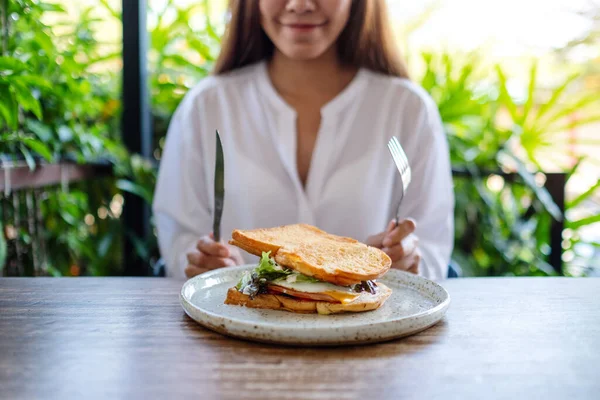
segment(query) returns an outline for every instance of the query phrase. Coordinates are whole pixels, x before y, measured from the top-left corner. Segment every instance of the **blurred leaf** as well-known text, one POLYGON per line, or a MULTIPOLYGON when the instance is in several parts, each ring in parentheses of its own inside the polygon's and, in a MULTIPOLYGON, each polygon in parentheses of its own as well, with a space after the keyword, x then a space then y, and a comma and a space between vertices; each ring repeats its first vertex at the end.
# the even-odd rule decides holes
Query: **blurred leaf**
POLYGON ((58 128, 57 134, 58 132, 58 136, 62 143, 63 142, 70 142, 74 137, 73 131, 68 126, 62 125, 58 128))
POLYGON ((163 58, 165 62, 171 61, 178 66, 187 67, 195 70, 199 73, 204 74, 208 74, 207 69, 197 64, 191 62, 184 57, 178 54, 171 55, 167 55, 163 58))
POLYGON ((517 172, 530 189, 534 192, 536 196, 544 206, 544 207, 552 216, 555 220, 559 221, 563 219, 563 216, 559 208, 553 200, 548 190, 543 187, 539 187, 535 181, 535 177, 529 172, 524 164, 515 156, 505 151, 500 151, 498 154, 498 160, 501 162, 508 162, 517 166, 517 172))
POLYGON ((109 13, 116 19, 121 19, 121 12, 118 11, 113 8, 112 7, 107 0, 99 0, 100 2, 109 13))
POLYGON ((15 82, 13 85, 17 99, 22 108, 25 110, 31 111, 38 119, 42 120, 42 110, 39 101, 35 98, 31 92, 27 87, 22 85, 15 82))
POLYGON ((579 157, 577 160, 577 162, 575 164, 567 174, 566 180, 567 182, 576 174, 585 158, 583 157, 579 157))
POLYGON ((108 253, 108 252, 112 246, 113 242, 115 236, 114 231, 111 230, 106 233, 99 242, 98 245, 98 256, 103 259, 105 258, 108 253))
POLYGON ((50 89, 53 87, 48 80, 40 76, 28 75, 20 75, 12 78, 14 82, 18 83, 22 86, 27 86, 31 85, 43 89, 50 89))
MULTIPOLYGON (((404 38, 409 36, 418 30, 428 22, 429 22, 433 15, 441 8, 442 4, 442 0, 435 0, 425 5, 424 9, 417 15, 407 22, 403 28, 404 34, 404 38)), ((209 2, 208 0, 204 0, 205 4, 209 2)))
POLYGON ((10 57, 6 56, 0 56, 0 71, 5 73, 8 72, 14 73, 19 72, 28 69, 27 64, 15 58, 10 57))
POLYGON ((210 61, 214 61, 215 57, 213 56, 209 47, 192 32, 186 36, 186 38, 191 48, 198 52, 204 59, 210 61))
POLYGON ((579 78, 579 74, 574 74, 568 78, 557 88, 553 90, 551 98, 546 102, 541 105, 537 113, 537 118, 540 119, 549 111, 553 109, 561 97, 572 82, 579 78))
POLYGON ((145 200, 149 204, 151 204, 153 195, 149 190, 142 186, 134 182, 127 180, 121 179, 118 180, 116 185, 119 189, 136 195, 140 197, 145 200))
POLYGON ((90 59, 87 63, 88 67, 98 63, 103 62, 114 60, 117 60, 121 58, 122 52, 120 51, 116 51, 118 52, 113 52, 102 56, 98 56, 90 59))
POLYGON ((547 276, 555 276, 558 274, 557 273, 553 266, 549 264, 549 263, 545 261, 540 259, 537 259, 533 261, 533 265, 547 276))
POLYGON ((56 3, 40 2, 39 4, 40 8, 44 11, 51 12, 62 12, 62 13, 66 12, 64 8, 60 5, 56 3))
POLYGON ((26 163, 31 171, 34 171, 36 167, 36 163, 28 148, 26 147, 22 144, 19 148, 26 162, 26 163))
POLYGON ((600 222, 600 214, 596 215, 595 215, 577 220, 573 221, 567 221, 566 226, 568 228, 575 229, 573 230, 578 229, 584 226, 586 226, 600 222))
POLYGON ((535 94, 537 75, 537 62, 533 62, 530 72, 528 90, 528 97, 523 109, 523 113, 517 122, 518 124, 522 125, 526 122, 532 107, 534 103, 535 98, 535 94))
POLYGON ((514 122, 519 120, 517 107, 509 93, 507 86, 507 80, 505 75, 500 66, 496 66, 496 70, 499 81, 499 85, 500 95, 499 99, 502 105, 506 107, 511 116, 514 122))
POLYGON ((598 95, 595 93, 588 95, 584 95, 575 102, 571 104, 553 109, 554 112, 550 113, 546 113, 547 117, 539 121, 538 128, 541 131, 556 131, 556 129, 552 128, 552 124, 563 119, 579 112, 590 105, 594 105, 599 102, 598 95))
POLYGON ((591 198, 594 194, 600 187, 600 179, 586 191, 578 196, 574 199, 566 204, 567 209, 568 208, 572 208, 591 198))
POLYGON ((35 152, 49 162, 52 162, 53 156, 51 151, 44 143, 37 139, 27 137, 23 138, 23 142, 27 147, 35 152))
POLYGON ((552 130, 548 133, 555 132, 564 132, 578 127, 590 125, 591 124, 600 121, 600 115, 594 115, 567 122, 566 124, 557 126, 552 128, 552 130))
POLYGON ((13 95, 10 91, 7 86, 0 85, 0 113, 3 118, 6 122, 7 126, 13 130, 16 130, 17 126, 18 116, 18 105, 13 95))
POLYGON ((147 261, 149 258, 149 253, 144 241, 140 239, 137 235, 130 231, 127 232, 127 237, 130 239, 134 246, 136 253, 142 260, 147 261))
POLYGON ((25 121, 26 127, 33 133, 43 142, 49 142, 53 139, 52 130, 48 126, 37 120, 29 119, 25 121))

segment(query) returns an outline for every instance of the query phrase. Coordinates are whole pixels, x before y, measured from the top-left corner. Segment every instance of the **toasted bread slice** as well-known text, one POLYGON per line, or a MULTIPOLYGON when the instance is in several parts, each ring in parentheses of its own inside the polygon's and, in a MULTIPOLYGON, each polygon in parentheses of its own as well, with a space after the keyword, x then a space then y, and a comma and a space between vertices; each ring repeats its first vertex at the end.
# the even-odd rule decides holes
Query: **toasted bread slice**
POLYGON ((309 313, 328 314, 352 312, 363 312, 377 309, 385 302, 393 291, 382 283, 378 283, 378 289, 375 294, 363 293, 350 303, 333 303, 321 301, 301 300, 285 295, 265 294, 257 295, 253 299, 234 288, 229 289, 225 300, 225 304, 244 306, 254 308, 282 310, 299 313, 309 313))
POLYGON ((391 265, 391 260, 382 250, 362 244, 356 240, 327 233, 313 226, 304 224, 297 224, 265 229, 245 230, 233 230, 232 239, 229 243, 257 256, 269 251, 272 258, 281 265, 317 279, 339 285, 346 286, 358 283, 362 281, 376 279, 384 275, 389 269, 391 265))

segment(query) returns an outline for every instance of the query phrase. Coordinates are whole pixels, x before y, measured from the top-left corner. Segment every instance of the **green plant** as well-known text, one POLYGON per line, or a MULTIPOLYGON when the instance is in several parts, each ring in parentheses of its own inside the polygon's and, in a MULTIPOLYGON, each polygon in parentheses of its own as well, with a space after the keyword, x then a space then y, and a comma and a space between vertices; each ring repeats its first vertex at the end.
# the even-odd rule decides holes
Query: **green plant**
MULTIPOLYGON (((68 192, 52 189, 36 200, 43 215, 44 239, 52 251, 46 265, 47 273, 57 275, 85 274, 108 275, 121 273, 122 241, 125 234, 133 240, 138 255, 149 264, 157 258, 156 237, 139 238, 124 230, 120 217, 124 192, 134 193, 150 204, 156 177, 156 163, 127 152, 119 140, 120 86, 118 43, 100 43, 96 35, 102 21, 96 18, 97 7, 83 8, 76 22, 69 21, 59 4, 29 0, 0 1, 2 16, 2 52, 0 60, 0 153, 3 158, 23 157, 33 169, 40 160, 72 159, 80 162, 107 159, 113 163, 116 176, 72 186, 68 192), (52 25, 46 24, 48 14, 54 16, 52 25)), ((491 71, 482 69, 480 52, 469 55, 418 53, 411 52, 410 59, 422 58, 424 67, 419 81, 437 102, 450 145, 452 165, 463 172, 455 177, 456 209, 456 236, 454 258, 468 275, 551 275, 555 273, 547 263, 552 219, 565 218, 566 274, 583 275, 590 271, 573 266, 585 264, 594 267, 589 255, 590 248, 600 249, 600 244, 584 238, 582 231, 600 220, 596 215, 579 215, 579 210, 597 194, 600 183, 595 184, 575 198, 567 199, 565 216, 561 214, 541 182, 540 153, 562 139, 555 132, 575 125, 564 118, 576 110, 583 116, 576 124, 584 125, 599 120, 593 95, 570 95, 579 79, 572 75, 554 89, 540 88, 536 68, 532 66, 526 99, 517 101, 508 89, 510 78, 502 66, 491 71)), ((170 118, 185 93, 208 74, 218 53, 223 24, 210 17, 209 6, 222 6, 223 0, 205 0, 181 7, 171 0, 158 4, 150 1, 149 26, 151 45, 148 53, 154 127, 154 157, 159 160, 170 118)), ((14 232, 14 226, 7 226, 15 217, 14 202, 4 197, 7 213, 2 216, 4 230, 14 232)), ((98 0, 114 21, 120 19, 120 10, 110 6, 115 2, 98 0)), ((578 175, 581 162, 574 167, 565 167, 569 181, 578 175)), ((32 237, 25 228, 17 232, 22 243, 31 243, 32 237)), ((20 217, 25 220, 30 209, 25 206, 20 217)), ((4 248, 0 240, 0 263, 4 248)))
POLYGON ((0 93, 0 112, 5 126, 2 153, 16 153, 20 151, 33 168, 34 161, 29 149, 49 161, 69 157, 81 162, 107 157, 112 158, 116 153, 122 155, 115 140, 118 136, 118 81, 115 74, 101 75, 89 72, 95 64, 115 58, 118 54, 102 55, 93 33, 93 24, 98 21, 91 15, 93 7, 84 10, 79 21, 70 27, 70 31, 60 36, 54 34, 52 28, 44 23, 44 15, 50 13, 59 16, 65 12, 59 4, 27 0, 16 0, 8 3, 5 15, 11 15, 11 23, 4 26, 4 47, 0 63, 0 93))
MULTIPOLYGON (((505 274, 520 275, 555 274, 546 260, 550 249, 550 228, 552 219, 559 220, 565 218, 538 179, 539 168, 536 157, 538 151, 549 144, 550 139, 541 140, 560 130, 563 118, 575 109, 571 104, 592 105, 596 99, 584 94, 566 106, 560 102, 561 96, 574 81, 572 76, 550 92, 549 101, 540 105, 534 99, 539 89, 536 85, 536 66, 531 69, 528 98, 523 104, 517 103, 508 92, 505 74, 500 66, 496 67, 497 81, 486 81, 477 77, 477 55, 462 58, 462 64, 448 54, 437 55, 425 53, 423 57, 426 68, 421 80, 422 86, 429 91, 437 102, 450 144, 452 165, 464 173, 455 178, 456 212, 456 240, 453 258, 461 265, 467 275, 494 275, 505 274), (524 160, 516 156, 522 148, 526 156, 524 160), (510 181, 504 178, 506 172, 512 173, 510 181), (506 123, 503 113, 508 113, 510 122, 506 123)), ((599 186, 595 186, 575 200, 567 203, 567 215, 571 209, 592 196, 599 186)), ((597 218, 591 217, 581 221, 581 225, 566 221, 566 226, 582 226, 597 222, 597 218)), ((576 244, 565 243, 564 248, 568 253, 576 244)), ((596 121, 596 117, 590 116, 582 124, 596 121)), ((568 179, 575 175, 576 169, 567 173, 568 179)))
MULTIPOLYGON (((579 74, 574 74, 568 77, 557 87, 550 92, 546 101, 539 101, 540 96, 536 96, 539 89, 537 85, 537 62, 531 66, 528 86, 527 97, 523 103, 516 102, 510 95, 507 85, 507 78, 499 65, 496 67, 499 83, 500 94, 499 99, 500 104, 508 111, 512 126, 510 130, 519 136, 518 141, 526 156, 526 161, 532 164, 539 169, 543 169, 538 161, 537 153, 551 148, 555 150, 558 143, 566 144, 566 140, 558 135, 566 131, 600 121, 600 98, 596 92, 567 96, 568 91, 577 81, 579 74), (576 114, 583 116, 575 120, 568 117, 576 114)), ((595 141, 586 141, 587 144, 600 145, 600 140, 595 141)))
MULTIPOLYGON (((59 4, 29 0, 17 0, 0 3, 3 18, 2 31, 2 53, 0 61, 0 153, 3 158, 24 159, 33 170, 40 161, 74 160, 81 163, 107 159, 117 165, 117 170, 125 169, 129 161, 127 153, 119 142, 118 123, 120 109, 118 75, 109 71, 101 74, 93 71, 101 63, 118 59, 119 53, 106 54, 94 35, 94 26, 98 21, 93 15, 93 6, 83 10, 80 19, 74 23, 67 22, 64 10, 59 4), (53 18, 56 26, 49 26, 44 22, 50 14, 53 18), (64 33, 58 36, 53 29, 59 25, 64 33)), ((115 178, 104 178, 95 184, 85 183, 74 185, 66 192, 50 188, 40 195, 36 192, 16 193, 1 200, 7 212, 3 216, 4 228, 16 232, 17 236, 12 242, 19 241, 28 246, 34 246, 32 232, 27 225, 18 225, 17 221, 33 221, 30 203, 34 203, 41 211, 43 234, 41 238, 52 251, 46 251, 44 257, 28 252, 19 255, 26 267, 42 257, 45 272, 54 275, 90 274, 95 275, 117 274, 120 269, 120 244, 122 236, 122 225, 117 215, 110 211, 111 205, 119 195, 115 178)))
POLYGON ((220 46, 220 37, 224 27, 213 24, 209 16, 209 1, 205 0, 182 7, 176 7, 172 0, 165 3, 161 9, 149 9, 149 21, 156 21, 149 26, 149 35, 151 43, 149 54, 150 85, 152 96, 152 107, 154 127, 154 136, 158 158, 163 145, 161 139, 165 136, 171 116, 184 95, 203 78, 208 75, 217 56, 220 46), (202 29, 194 29, 189 22, 193 20, 202 20, 202 29), (169 14, 175 15, 171 18, 166 18, 169 14))

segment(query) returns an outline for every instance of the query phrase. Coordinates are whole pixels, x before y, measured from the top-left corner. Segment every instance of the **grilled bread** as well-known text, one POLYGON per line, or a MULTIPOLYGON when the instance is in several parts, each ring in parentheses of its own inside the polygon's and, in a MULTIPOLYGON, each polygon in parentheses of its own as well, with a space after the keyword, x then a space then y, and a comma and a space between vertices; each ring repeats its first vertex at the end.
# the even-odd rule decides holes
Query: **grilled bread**
POLYGON ((298 299, 286 295, 268 294, 259 294, 252 299, 247 295, 240 292, 235 288, 230 288, 228 291, 225 304, 245 306, 251 308, 257 308, 289 311, 299 313, 309 313, 328 314, 371 311, 378 308, 385 302, 392 292, 388 287, 381 283, 377 284, 378 291, 374 294, 363 292, 354 300, 348 303, 334 303, 330 302, 298 299))
POLYGON ((248 230, 234 230, 229 243, 257 256, 261 256, 262 252, 270 252, 271 256, 278 264, 323 281, 342 286, 349 286, 363 281, 374 280, 384 275, 389 269, 391 265, 391 260, 382 250, 362 244, 356 240, 327 233, 313 226, 304 224, 296 224, 272 228, 248 230))

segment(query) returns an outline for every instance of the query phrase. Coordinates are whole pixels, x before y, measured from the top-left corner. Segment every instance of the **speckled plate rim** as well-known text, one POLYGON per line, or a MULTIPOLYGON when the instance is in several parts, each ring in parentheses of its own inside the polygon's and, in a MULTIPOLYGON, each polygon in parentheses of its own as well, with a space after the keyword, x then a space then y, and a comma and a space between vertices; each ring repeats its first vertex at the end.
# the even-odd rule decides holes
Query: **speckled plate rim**
MULTIPOLYGON (((351 341, 345 343, 325 338, 315 341, 311 339, 306 341, 299 339, 295 342, 287 338, 276 337, 270 340, 253 336, 252 334, 246 335, 235 334, 223 324, 221 320, 226 320, 229 324, 233 324, 237 330, 246 330, 250 331, 257 326, 257 321, 249 321, 212 312, 197 306, 191 301, 185 293, 187 288, 198 281, 207 279, 227 273, 252 269, 256 265, 242 265, 244 266, 229 267, 210 271, 187 280, 183 285, 179 295, 181 304, 187 315, 201 325, 207 328, 228 336, 266 343, 304 345, 308 344, 321 345, 357 344, 379 342, 409 336, 425 330, 438 323, 444 316, 451 302, 450 295, 442 285, 420 276, 397 270, 392 270, 396 273, 402 275, 406 285, 435 301, 437 305, 424 311, 406 316, 368 323, 358 321, 354 324, 347 325, 343 328, 361 330, 384 325, 389 326, 409 319, 418 321, 426 319, 430 316, 437 314, 437 318, 429 323, 418 326, 414 330, 396 334, 384 335, 375 340, 370 339, 351 341), (433 299, 431 295, 417 288, 415 282, 426 282, 434 287, 436 291, 442 293, 443 300, 439 301, 433 299), (206 319, 200 320, 192 314, 192 310, 202 314, 206 319)), ((260 321, 261 328, 282 330, 283 331, 291 329, 301 334, 307 331, 325 334, 332 330, 328 327, 321 327, 274 323, 266 321, 260 321)))

